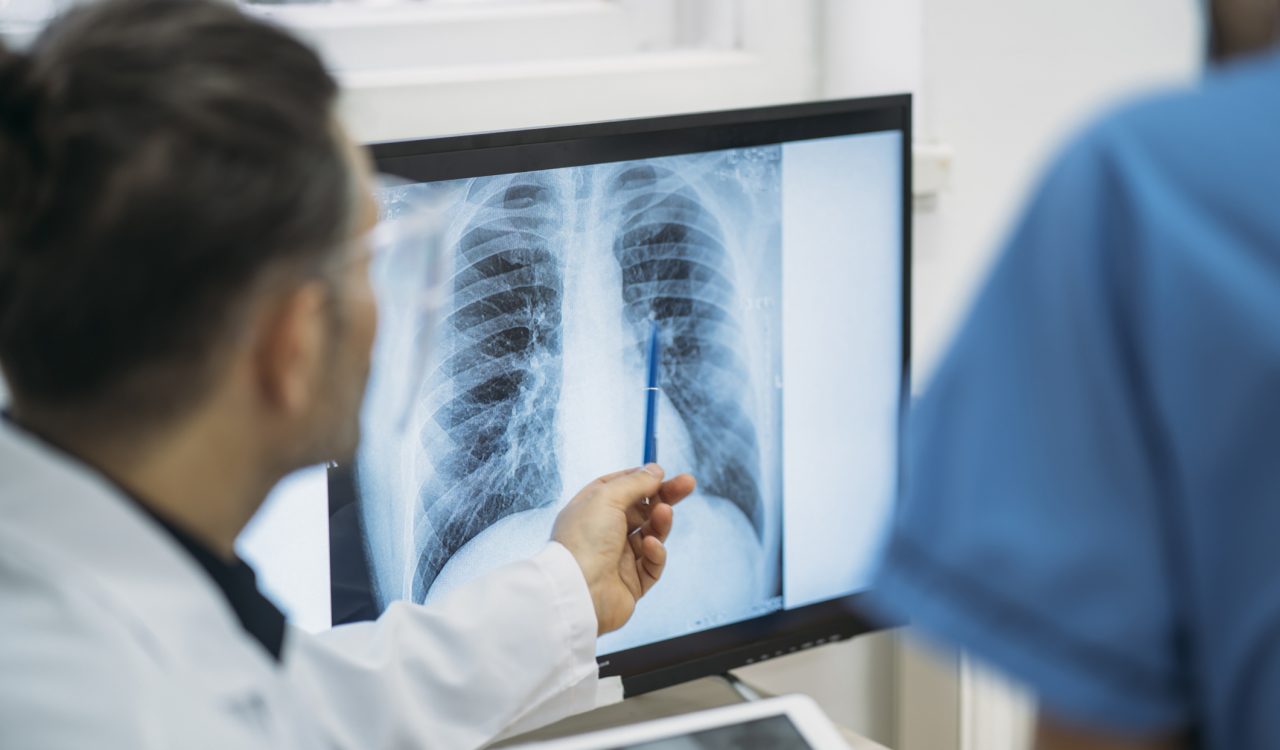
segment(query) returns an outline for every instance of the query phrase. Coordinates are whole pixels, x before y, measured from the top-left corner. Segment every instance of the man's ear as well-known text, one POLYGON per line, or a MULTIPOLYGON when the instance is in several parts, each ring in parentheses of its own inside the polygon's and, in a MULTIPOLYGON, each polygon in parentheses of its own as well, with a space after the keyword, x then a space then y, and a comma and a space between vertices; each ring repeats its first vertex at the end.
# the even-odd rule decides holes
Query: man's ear
POLYGON ((313 281, 299 286, 280 298, 274 308, 264 309, 261 316, 259 343, 255 358, 255 365, 263 399, 266 403, 292 416, 304 413, 312 408, 322 381, 321 371, 325 365, 325 353, 329 345, 328 304, 329 290, 323 282, 313 281))
POLYGON ((1210 58, 1215 61, 1226 61, 1236 57, 1258 53, 1276 45, 1280 40, 1280 3, 1275 0, 1210 0, 1208 16, 1210 31, 1210 58))

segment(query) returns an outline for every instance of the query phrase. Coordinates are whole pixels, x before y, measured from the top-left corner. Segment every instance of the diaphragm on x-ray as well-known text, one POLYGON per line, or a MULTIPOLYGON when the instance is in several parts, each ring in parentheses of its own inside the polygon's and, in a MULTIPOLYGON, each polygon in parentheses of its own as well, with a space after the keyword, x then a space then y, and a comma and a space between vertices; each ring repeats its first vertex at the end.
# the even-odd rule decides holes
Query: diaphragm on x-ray
POLYGON ((547 543, 557 511, 596 476, 639 464, 643 449, 647 339, 654 321, 661 341, 658 458, 670 476, 687 470, 698 478, 698 492, 677 507, 666 573, 624 629, 600 640, 603 654, 765 614, 781 608, 781 147, 770 146, 397 187, 382 197, 389 206, 419 190, 457 206, 441 230, 454 262, 450 290, 439 330, 414 338, 415 307, 396 298, 406 270, 389 261, 377 267, 382 330, 398 333, 379 337, 362 424, 364 436, 355 467, 356 500, 371 588, 379 609, 401 598, 425 603, 501 564, 535 554, 547 543), (400 342, 431 341, 430 353, 400 342))

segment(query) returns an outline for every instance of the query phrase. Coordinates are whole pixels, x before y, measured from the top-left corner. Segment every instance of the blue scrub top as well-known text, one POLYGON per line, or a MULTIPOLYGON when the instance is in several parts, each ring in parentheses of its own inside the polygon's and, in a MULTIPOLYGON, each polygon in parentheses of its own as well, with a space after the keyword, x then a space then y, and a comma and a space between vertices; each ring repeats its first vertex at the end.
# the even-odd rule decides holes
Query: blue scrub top
POLYGON ((1072 144, 1050 171, 1014 232, 950 353, 909 418, 903 498, 872 596, 884 614, 909 618, 926 634, 967 649, 1036 689, 1048 714, 1123 734, 1191 728, 1203 747, 1243 750, 1280 749, 1280 57, 1272 56, 1212 74, 1194 90, 1149 99, 1107 117, 1072 144))

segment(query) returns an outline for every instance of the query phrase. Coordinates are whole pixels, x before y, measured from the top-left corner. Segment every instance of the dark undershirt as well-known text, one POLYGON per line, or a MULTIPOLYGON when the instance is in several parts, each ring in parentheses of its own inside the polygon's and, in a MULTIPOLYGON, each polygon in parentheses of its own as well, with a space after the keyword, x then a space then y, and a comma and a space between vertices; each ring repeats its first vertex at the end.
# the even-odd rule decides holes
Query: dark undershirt
POLYGON ((286 619, 279 609, 259 591, 256 582, 256 575, 250 566, 236 556, 230 562, 219 557, 205 545, 157 514, 140 498, 106 473, 80 459, 50 440, 18 422, 7 411, 0 413, 5 421, 74 462, 91 469, 109 482, 126 498, 137 506, 187 552, 206 573, 218 588, 233 610, 243 629, 259 643, 276 662, 280 661, 285 633, 286 619))

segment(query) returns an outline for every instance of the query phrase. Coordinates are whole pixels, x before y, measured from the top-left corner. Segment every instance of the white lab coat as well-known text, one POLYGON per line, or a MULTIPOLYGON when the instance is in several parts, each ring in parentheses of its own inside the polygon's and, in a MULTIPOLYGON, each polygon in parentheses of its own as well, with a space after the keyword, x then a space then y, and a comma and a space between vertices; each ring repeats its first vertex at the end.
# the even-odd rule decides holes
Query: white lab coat
POLYGON ((506 567, 428 607, 406 604, 393 605, 377 622, 343 626, 317 636, 290 627, 279 664, 242 629, 220 590, 172 538, 100 476, 4 424, 0 424, 0 749, 31 750, 50 748, 217 748, 475 748, 516 727, 529 728, 594 706, 597 698, 596 621, 583 576, 567 549, 553 543, 533 560, 506 567))

